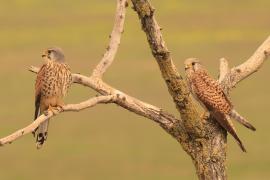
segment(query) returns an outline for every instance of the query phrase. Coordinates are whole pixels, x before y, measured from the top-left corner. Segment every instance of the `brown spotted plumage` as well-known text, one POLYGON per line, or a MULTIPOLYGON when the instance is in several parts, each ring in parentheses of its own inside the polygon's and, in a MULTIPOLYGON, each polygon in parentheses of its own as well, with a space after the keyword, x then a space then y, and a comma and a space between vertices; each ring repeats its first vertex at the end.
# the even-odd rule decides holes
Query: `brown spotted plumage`
MULTIPOLYGON (((63 100, 72 82, 72 78, 70 70, 68 66, 65 62, 64 54, 60 48, 48 48, 42 55, 43 59, 45 60, 45 64, 41 68, 37 75, 35 87, 35 119, 40 115, 45 112, 49 109, 57 108, 61 108, 64 104, 63 100)), ((47 138, 48 130, 49 120, 40 124, 40 125, 35 132, 36 138, 36 144, 38 149, 42 147, 47 138)))
POLYGON ((194 58, 190 58, 185 61, 185 70, 188 84, 190 88, 192 94, 195 99, 208 111, 213 115, 220 125, 230 133, 236 140, 240 146, 243 151, 246 152, 246 150, 237 134, 232 122, 231 119, 232 118, 236 120, 251 130, 256 130, 252 125, 233 109, 233 105, 223 91, 219 83, 208 75, 207 71, 203 67, 198 60, 194 58))

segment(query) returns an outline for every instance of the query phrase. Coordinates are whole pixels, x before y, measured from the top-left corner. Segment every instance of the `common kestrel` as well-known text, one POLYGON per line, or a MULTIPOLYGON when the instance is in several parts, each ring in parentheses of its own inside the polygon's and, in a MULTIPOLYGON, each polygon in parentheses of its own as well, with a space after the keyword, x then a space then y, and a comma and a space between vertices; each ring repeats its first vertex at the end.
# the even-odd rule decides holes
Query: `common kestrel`
POLYGON ((208 75, 206 69, 201 65, 200 61, 194 58, 190 58, 185 61, 185 70, 188 84, 191 92, 193 96, 201 105, 205 110, 209 111, 212 116, 217 120, 219 124, 231 134, 236 140, 241 147, 242 151, 247 152, 243 144, 238 136, 231 120, 231 118, 236 120, 243 125, 248 128, 254 131, 256 130, 253 126, 234 109, 232 104, 226 95, 223 91, 219 83, 208 75))
MULTIPOLYGON (((48 109, 52 110, 56 108, 61 108, 64 104, 63 99, 67 92, 70 86, 72 81, 72 77, 71 72, 69 66, 65 62, 65 56, 60 48, 55 47, 53 48, 49 48, 42 53, 42 57, 45 61, 45 64, 41 67, 39 73, 38 71, 35 87, 35 119, 43 113, 45 113, 48 109)), ((34 134, 36 137, 36 145, 38 149, 42 147, 43 143, 46 141, 48 134, 48 130, 49 120, 45 121, 37 129, 34 134)))

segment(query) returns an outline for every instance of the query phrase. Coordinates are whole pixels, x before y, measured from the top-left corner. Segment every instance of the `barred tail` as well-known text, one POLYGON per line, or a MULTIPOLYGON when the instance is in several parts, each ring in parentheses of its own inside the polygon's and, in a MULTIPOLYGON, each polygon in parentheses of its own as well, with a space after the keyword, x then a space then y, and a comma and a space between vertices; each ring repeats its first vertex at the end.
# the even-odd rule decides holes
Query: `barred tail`
POLYGON ((244 118, 235 110, 233 109, 230 114, 230 116, 233 120, 234 119, 246 127, 254 131, 256 131, 256 128, 252 125, 244 118))
POLYGON ((36 135, 36 145, 37 149, 40 149, 44 143, 47 139, 48 133, 49 120, 46 121, 40 124, 38 128, 35 133, 36 135))

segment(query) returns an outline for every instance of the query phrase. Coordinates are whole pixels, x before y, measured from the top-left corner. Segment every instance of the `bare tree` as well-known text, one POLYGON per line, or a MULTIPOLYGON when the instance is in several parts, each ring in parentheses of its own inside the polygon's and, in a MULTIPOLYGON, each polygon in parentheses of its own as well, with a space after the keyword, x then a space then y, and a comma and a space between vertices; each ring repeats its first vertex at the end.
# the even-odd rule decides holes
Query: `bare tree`
MULTIPOLYGON (((21 129, 6 137, 0 139, 0 145, 4 145, 12 142, 21 137, 34 131, 39 124, 60 113, 71 111, 78 111, 95 106, 95 105, 105 103, 114 103, 130 111, 147 118, 157 123, 168 133, 180 143, 183 149, 191 158, 194 164, 199 179, 221 179, 219 180, 227 179, 225 166, 227 146, 227 132, 211 117, 201 117, 191 98, 189 90, 183 77, 177 71, 172 59, 170 52, 166 46, 161 33, 161 29, 154 16, 154 9, 151 5, 148 0, 132 0, 133 8, 136 11, 141 22, 142 28, 145 33, 153 55, 159 65, 161 73, 179 113, 181 118, 177 118, 170 114, 164 111, 160 108, 137 99, 105 83, 102 79, 103 75, 112 63, 117 52, 124 26, 126 8, 128 4, 126 0, 117 0, 117 6, 114 26, 110 38, 110 42, 103 57, 94 70, 90 77, 79 74, 73 74, 73 82, 77 83, 92 89, 101 95, 76 104, 69 104, 64 106, 62 110, 57 113, 49 111, 47 115, 42 115, 35 121, 26 127, 21 129)), ((248 60, 238 66, 234 67, 230 70, 227 59, 222 58, 220 61, 220 72, 219 81, 225 91, 228 95, 230 91, 238 83, 259 69, 270 53, 270 36, 265 41, 248 60)), ((32 66, 29 70, 37 74, 40 69, 32 66)))

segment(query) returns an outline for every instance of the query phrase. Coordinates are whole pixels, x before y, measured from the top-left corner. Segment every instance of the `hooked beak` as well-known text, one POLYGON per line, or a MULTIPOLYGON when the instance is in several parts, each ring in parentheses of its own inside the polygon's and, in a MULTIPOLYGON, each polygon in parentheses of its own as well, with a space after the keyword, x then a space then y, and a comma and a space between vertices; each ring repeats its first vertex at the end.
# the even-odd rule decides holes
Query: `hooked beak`
POLYGON ((185 70, 189 69, 189 66, 187 64, 185 67, 185 70))
POLYGON ((42 58, 46 57, 47 56, 44 52, 41 56, 42 56, 42 58))

